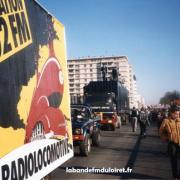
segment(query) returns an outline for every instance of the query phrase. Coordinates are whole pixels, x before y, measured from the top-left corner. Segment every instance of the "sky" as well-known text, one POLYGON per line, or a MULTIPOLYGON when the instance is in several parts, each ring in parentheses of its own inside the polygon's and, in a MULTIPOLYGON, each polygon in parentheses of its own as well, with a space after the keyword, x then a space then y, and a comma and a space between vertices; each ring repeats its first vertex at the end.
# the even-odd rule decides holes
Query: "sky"
POLYGON ((176 90, 180 91, 180 0, 37 0, 43 6, 62 23, 64 24, 66 31, 67 55, 68 59, 83 57, 114 56, 127 56, 130 64, 133 66, 134 74, 136 75, 137 81, 138 91, 145 99, 146 104, 155 104, 159 103, 159 99, 168 91, 176 90))

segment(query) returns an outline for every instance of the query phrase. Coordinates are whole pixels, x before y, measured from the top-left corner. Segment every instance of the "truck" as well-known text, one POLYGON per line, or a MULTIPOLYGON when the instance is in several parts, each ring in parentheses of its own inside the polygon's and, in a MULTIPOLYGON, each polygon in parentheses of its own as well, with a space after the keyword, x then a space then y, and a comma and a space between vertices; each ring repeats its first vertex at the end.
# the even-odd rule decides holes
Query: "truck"
POLYGON ((14 1, 6 0, 0 1, 0 146, 0 179, 4 180, 27 179, 41 179, 45 177, 55 169, 73 156, 73 146, 69 91, 68 82, 68 77, 65 38, 65 30, 64 25, 48 12, 35 0, 18 0, 14 1))
POLYGON ((92 106, 93 111, 98 115, 101 117, 101 123, 102 127, 106 126, 111 130, 115 130, 116 127, 120 127, 121 126, 120 115, 122 120, 125 116, 125 113, 129 106, 128 94, 128 90, 117 80, 104 80, 102 81, 91 81, 88 85, 84 86, 84 98, 85 104, 92 106))

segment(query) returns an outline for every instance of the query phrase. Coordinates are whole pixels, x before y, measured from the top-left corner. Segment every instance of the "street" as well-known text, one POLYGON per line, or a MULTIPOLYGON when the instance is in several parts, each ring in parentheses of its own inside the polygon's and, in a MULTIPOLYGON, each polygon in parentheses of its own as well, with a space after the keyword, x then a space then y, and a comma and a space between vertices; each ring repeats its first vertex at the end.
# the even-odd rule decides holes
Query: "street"
POLYGON ((156 126, 150 125, 152 126, 147 128, 147 135, 144 139, 139 137, 139 127, 136 132, 132 132, 130 124, 126 125, 122 125, 121 129, 117 129, 114 131, 101 131, 101 143, 100 147, 93 147, 88 157, 82 157, 75 153, 75 157, 71 159, 55 170, 52 174, 52 180, 67 179, 127 179, 131 178, 136 179, 171 179, 171 170, 169 158, 166 152, 166 143, 161 141, 158 136, 157 130, 156 126), (116 173, 107 172, 95 173, 94 172, 88 173, 76 173, 78 172, 71 173, 66 171, 74 169, 86 169, 96 168, 127 169, 132 169, 132 173, 128 172, 116 173))

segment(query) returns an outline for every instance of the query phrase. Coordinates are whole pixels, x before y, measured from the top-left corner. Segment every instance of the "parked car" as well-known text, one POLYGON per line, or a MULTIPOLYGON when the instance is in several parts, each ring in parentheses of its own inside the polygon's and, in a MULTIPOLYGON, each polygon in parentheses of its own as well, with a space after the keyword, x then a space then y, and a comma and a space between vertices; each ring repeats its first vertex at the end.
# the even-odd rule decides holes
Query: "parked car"
POLYGON ((80 155, 84 156, 88 156, 88 155, 91 150, 91 145, 98 146, 99 146, 100 142, 100 129, 99 118, 95 116, 90 107, 83 105, 71 105, 71 115, 72 123, 73 141, 73 145, 79 147, 79 151, 80 155))

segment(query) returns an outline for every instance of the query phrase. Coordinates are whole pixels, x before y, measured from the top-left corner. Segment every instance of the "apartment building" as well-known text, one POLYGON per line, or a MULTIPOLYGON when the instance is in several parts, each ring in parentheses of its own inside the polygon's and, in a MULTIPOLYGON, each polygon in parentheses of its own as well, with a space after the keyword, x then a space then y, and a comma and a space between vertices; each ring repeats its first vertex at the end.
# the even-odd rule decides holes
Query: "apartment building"
POLYGON ((112 77, 112 69, 116 69, 118 73, 118 78, 127 89, 128 89, 129 93, 130 107, 132 108, 133 106, 138 107, 139 102, 138 104, 139 96, 137 90, 137 85, 135 77, 133 70, 132 65, 129 64, 128 59, 126 56, 114 56, 110 57, 98 57, 92 58, 90 57, 86 58, 72 59, 68 60, 69 85, 70 93, 71 97, 82 97, 83 95, 83 87, 89 83, 91 81, 98 81, 102 80, 102 67, 104 67, 107 72, 106 77, 109 81, 112 77))

